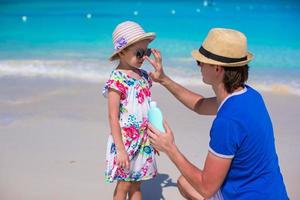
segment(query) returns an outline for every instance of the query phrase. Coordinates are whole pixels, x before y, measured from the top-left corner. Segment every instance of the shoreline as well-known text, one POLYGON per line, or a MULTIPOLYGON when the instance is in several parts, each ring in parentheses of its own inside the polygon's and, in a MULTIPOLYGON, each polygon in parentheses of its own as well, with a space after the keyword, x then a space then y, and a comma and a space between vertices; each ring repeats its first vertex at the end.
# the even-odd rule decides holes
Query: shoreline
MULTIPOLYGON (((106 81, 110 74, 116 63, 103 59, 84 59, 79 58, 75 59, 28 59, 14 60, 10 59, 4 60, 0 60, 0 79, 43 79, 63 81, 79 82, 80 81, 89 83, 100 84, 104 81, 106 81)), ((287 70, 283 68, 250 67, 248 84, 256 87, 261 91, 272 92, 286 94, 292 94, 300 96, 300 83, 299 79, 300 75, 300 69, 291 68, 287 70)), ((184 85, 195 87, 201 87, 206 86, 201 80, 201 74, 197 66, 196 67, 192 58, 181 59, 177 58, 178 62, 175 63, 176 59, 165 60, 164 64, 166 73, 176 81, 184 85)), ((146 71, 153 71, 153 68, 146 61, 143 67, 146 71)))

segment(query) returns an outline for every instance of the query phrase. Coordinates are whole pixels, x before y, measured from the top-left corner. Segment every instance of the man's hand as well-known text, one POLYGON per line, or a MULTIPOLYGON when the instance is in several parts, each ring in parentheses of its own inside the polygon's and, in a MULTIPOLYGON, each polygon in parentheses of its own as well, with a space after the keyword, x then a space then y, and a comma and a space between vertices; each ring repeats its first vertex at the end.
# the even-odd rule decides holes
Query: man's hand
POLYGON ((147 56, 143 57, 154 67, 155 71, 156 72, 150 72, 149 74, 153 81, 161 83, 164 79, 167 76, 164 73, 162 65, 162 59, 160 51, 159 51, 155 49, 151 49, 152 54, 154 55, 154 59, 152 59, 147 56))
POLYGON ((173 147, 175 147, 174 137, 172 132, 171 130, 165 121, 164 122, 164 127, 166 131, 167 132, 163 133, 156 129, 150 124, 149 124, 148 128, 149 128, 148 132, 150 139, 150 141, 154 148, 160 151, 164 152, 168 154, 169 151, 172 150, 173 147))

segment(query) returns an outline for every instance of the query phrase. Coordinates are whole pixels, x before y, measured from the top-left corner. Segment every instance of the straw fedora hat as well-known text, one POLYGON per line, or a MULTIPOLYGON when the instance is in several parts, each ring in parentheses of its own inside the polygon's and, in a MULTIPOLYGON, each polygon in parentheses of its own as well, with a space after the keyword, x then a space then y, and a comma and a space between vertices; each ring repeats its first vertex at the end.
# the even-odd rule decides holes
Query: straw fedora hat
POLYGON ((118 53, 120 52, 127 47, 137 42, 147 39, 151 41, 155 39, 156 35, 156 34, 152 32, 146 33, 142 27, 138 24, 134 22, 130 21, 126 21, 121 23, 117 26, 113 32, 112 37, 113 39, 114 51, 110 58, 108 58, 112 61, 118 58, 118 53))
POLYGON ((214 65, 218 65, 226 67, 236 67, 245 65, 250 62, 253 58, 253 54, 247 51, 247 40, 246 36, 242 33, 238 31, 230 29, 218 28, 214 28, 209 31, 207 36, 199 49, 193 50, 191 53, 193 58, 201 62, 214 65))

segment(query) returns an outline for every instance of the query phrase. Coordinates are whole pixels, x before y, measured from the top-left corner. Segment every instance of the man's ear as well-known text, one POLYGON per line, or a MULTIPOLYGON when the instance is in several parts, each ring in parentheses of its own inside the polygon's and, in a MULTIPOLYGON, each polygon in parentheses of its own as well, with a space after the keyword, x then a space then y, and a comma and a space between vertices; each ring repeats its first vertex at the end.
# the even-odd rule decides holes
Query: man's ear
POLYGON ((223 67, 219 65, 215 65, 215 68, 216 72, 221 72, 223 69, 223 67))

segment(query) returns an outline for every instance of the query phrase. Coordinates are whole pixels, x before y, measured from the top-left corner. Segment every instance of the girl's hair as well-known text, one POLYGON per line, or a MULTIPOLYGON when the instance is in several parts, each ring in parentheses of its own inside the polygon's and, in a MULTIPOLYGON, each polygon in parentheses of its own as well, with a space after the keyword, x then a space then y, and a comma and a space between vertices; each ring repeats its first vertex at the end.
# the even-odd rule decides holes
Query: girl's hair
POLYGON ((246 80, 247 82, 248 76, 249 66, 247 65, 243 65, 245 66, 235 67, 223 67, 225 72, 224 74, 223 81, 225 88, 228 93, 233 93, 233 91, 239 87, 244 87, 245 85, 246 80))

